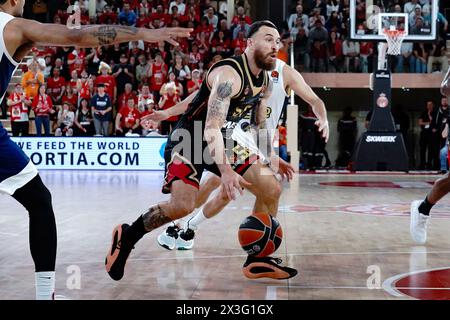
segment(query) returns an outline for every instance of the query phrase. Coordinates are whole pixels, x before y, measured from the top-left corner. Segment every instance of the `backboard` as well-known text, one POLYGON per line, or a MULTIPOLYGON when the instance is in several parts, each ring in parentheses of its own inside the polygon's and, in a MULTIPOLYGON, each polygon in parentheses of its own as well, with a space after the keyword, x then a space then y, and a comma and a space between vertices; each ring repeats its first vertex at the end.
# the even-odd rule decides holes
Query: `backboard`
POLYGON ((405 41, 427 41, 436 39, 437 33, 437 17, 439 0, 407 0, 402 4, 404 2, 397 0, 350 0, 350 35, 351 39, 365 41, 373 40, 378 41, 386 41, 381 29, 389 29, 404 30, 406 33, 405 41))

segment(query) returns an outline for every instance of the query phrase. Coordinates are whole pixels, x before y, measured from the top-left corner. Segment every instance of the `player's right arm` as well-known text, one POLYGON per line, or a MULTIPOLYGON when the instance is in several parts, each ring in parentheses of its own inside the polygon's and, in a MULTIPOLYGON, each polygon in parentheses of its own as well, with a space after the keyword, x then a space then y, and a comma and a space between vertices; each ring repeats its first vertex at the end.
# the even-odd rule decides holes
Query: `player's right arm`
POLYGON ((196 90, 186 98, 182 101, 178 103, 174 106, 168 109, 164 110, 156 110, 151 114, 145 116, 140 119, 143 121, 149 120, 158 121, 162 121, 167 119, 170 117, 180 115, 184 113, 188 108, 189 105, 192 101, 198 92, 198 90, 196 90))
POLYGON ((210 84, 211 90, 210 96, 208 100, 208 107, 204 134, 211 156, 221 172, 221 179, 222 185, 229 199, 234 201, 235 197, 235 188, 242 194, 243 185, 250 185, 241 176, 234 172, 226 156, 223 136, 221 130, 225 122, 231 100, 231 98, 239 92, 242 80, 234 69, 228 66, 223 66, 215 69, 211 72, 206 80, 210 84))
POLYGON ((131 41, 142 40, 148 42, 153 42, 166 41, 172 44, 177 44, 173 39, 177 37, 188 37, 192 29, 182 28, 165 28, 154 30, 143 28, 138 28, 119 25, 91 25, 83 26, 79 29, 75 28, 70 28, 65 25, 59 24, 45 24, 32 20, 20 18, 14 18, 6 25, 4 35, 8 52, 12 53, 16 53, 15 59, 18 60, 22 59, 30 48, 37 45, 48 46, 75 46, 87 48, 96 47, 131 41))
POLYGON ((285 65, 283 69, 283 77, 286 85, 292 89, 296 94, 311 106, 314 113, 317 116, 318 120, 315 124, 319 127, 319 131, 323 133, 321 134, 327 143, 329 136, 329 127, 327 117, 327 113, 324 102, 320 99, 306 82, 300 73, 296 70, 287 65, 285 65))

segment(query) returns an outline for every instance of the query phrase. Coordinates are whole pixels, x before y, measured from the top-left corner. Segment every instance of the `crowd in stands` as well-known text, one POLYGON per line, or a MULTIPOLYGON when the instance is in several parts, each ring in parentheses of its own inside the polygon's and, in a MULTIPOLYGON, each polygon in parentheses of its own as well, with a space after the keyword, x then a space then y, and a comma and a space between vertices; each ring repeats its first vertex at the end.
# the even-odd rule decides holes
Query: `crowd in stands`
MULTIPOLYGON (((372 72, 372 57, 377 54, 377 46, 372 42, 359 42, 350 40, 349 9, 349 0, 301 0, 296 2, 295 12, 291 14, 285 22, 285 30, 292 34, 296 64, 302 72, 372 72)), ((438 36, 435 42, 429 43, 403 43, 400 56, 392 57, 391 66, 393 72, 423 73, 446 70, 448 66, 448 59, 446 55, 446 40, 448 31, 448 21, 440 11, 438 15, 438 36)), ((369 21, 366 14, 366 5, 375 5, 379 7, 380 12, 399 13, 406 13, 409 17, 409 34, 431 34, 431 9, 430 0, 409 0, 373 1, 357 0, 355 13, 357 30, 356 34, 374 34, 378 33, 377 23, 369 21)))
MULTIPOLYGON (((221 2, 217 11, 208 0, 168 0, 152 1, 148 0, 110 1, 96 0, 96 18, 88 17, 88 1, 79 1, 82 25, 97 23, 104 24, 118 24, 155 29, 176 26, 192 27, 194 31, 189 39, 176 39, 180 44, 176 47, 168 43, 146 43, 138 41, 95 48, 58 47, 34 48, 30 59, 24 68, 22 80, 6 99, 11 117, 13 135, 28 134, 29 116, 34 116, 37 135, 79 136, 142 135, 168 134, 178 119, 174 116, 160 123, 152 123, 144 129, 140 122, 141 117, 156 110, 164 110, 170 108, 200 87, 206 71, 213 63, 230 56, 242 54, 246 47, 246 35, 252 22, 247 1, 236 1, 235 15, 229 28, 226 20, 227 2, 221 2), (25 111, 31 109, 31 114, 25 111)), ((71 1, 43 1, 35 0, 32 9, 33 18, 40 21, 66 24, 69 15, 66 10, 71 1)))

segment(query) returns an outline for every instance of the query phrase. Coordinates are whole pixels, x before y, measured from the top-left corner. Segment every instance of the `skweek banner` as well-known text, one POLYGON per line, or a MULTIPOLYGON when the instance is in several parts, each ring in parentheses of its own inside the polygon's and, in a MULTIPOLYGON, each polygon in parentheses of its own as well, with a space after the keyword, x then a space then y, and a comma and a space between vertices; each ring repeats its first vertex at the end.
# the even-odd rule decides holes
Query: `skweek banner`
POLYGON ((164 170, 164 161, 163 154, 167 138, 165 137, 128 137, 124 138, 90 137, 13 137, 12 139, 28 156, 39 169, 66 169, 89 170, 164 170))

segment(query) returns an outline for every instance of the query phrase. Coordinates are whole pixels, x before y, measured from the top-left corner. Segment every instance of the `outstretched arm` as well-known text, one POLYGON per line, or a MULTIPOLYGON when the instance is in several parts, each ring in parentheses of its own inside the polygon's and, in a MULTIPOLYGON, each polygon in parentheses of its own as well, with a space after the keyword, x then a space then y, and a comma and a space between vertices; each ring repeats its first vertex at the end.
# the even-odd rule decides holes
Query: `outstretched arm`
POLYGON ((8 52, 15 53, 19 47, 26 46, 45 45, 60 46, 96 47, 118 43, 141 40, 148 42, 152 42, 167 41, 173 44, 177 44, 173 39, 177 37, 187 37, 193 29, 177 28, 166 28, 154 30, 143 28, 130 27, 119 25, 93 25, 83 26, 79 29, 73 28, 58 24, 45 24, 32 20, 20 18, 15 18, 6 25, 6 29, 5 35, 8 52))
POLYGON ((311 106, 314 113, 317 117, 319 121, 315 122, 327 143, 329 136, 329 129, 327 117, 327 112, 323 101, 317 96, 298 71, 294 69, 287 65, 285 65, 283 69, 283 73, 284 83, 289 87, 301 98, 311 106))

